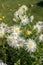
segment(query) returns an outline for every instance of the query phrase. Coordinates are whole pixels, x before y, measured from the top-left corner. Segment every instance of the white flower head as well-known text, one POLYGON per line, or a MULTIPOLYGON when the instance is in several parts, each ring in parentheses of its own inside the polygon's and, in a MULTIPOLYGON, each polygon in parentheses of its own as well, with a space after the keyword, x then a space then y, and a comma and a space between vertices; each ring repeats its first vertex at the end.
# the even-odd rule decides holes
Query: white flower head
POLYGON ((19 15, 17 10, 14 14, 14 18, 17 20, 19 20, 19 15))
POLYGON ((19 8, 21 8, 25 11, 29 10, 27 9, 29 8, 25 5, 23 5, 19 8))
POLYGON ((41 31, 41 27, 40 26, 36 24, 35 26, 34 24, 34 29, 37 29, 39 33, 41 31))
POLYGON ((4 34, 5 36, 5 31, 2 29, 0 29, 0 38, 3 38, 4 34))
POLYGON ((42 33, 39 37, 40 42, 43 42, 43 35, 42 33))
POLYGON ((16 34, 15 37, 12 33, 11 35, 7 37, 7 42, 9 46, 20 49, 22 47, 23 47, 25 40, 24 39, 20 37, 16 37, 16 34))
POLYGON ((30 15, 30 21, 33 22, 34 18, 33 14, 31 17, 30 15))
POLYGON ((6 33, 7 26, 8 25, 2 22, 0 25, 1 30, 2 28, 6 33))
POLYGON ((38 28, 36 29, 38 29, 38 33, 42 31, 43 29, 43 22, 38 22, 35 26, 34 24, 34 29, 38 28))
POLYGON ((37 23, 40 27, 40 32, 43 32, 43 21, 40 21, 37 23))
POLYGON ((24 13, 23 9, 19 8, 18 11, 19 17, 23 15, 25 12, 24 13))
POLYGON ((25 14, 28 9, 26 5, 21 6, 18 10, 18 14, 21 15, 25 14))
POLYGON ((9 46, 14 47, 16 46, 14 45, 16 45, 18 41, 16 36, 11 35, 7 37, 7 42, 9 46))
POLYGON ((25 39, 21 37, 19 37, 18 40, 18 48, 22 47, 23 48, 25 41, 25 39))
POLYGON ((22 18, 25 14, 26 16, 26 12, 28 9, 26 5, 24 5, 20 7, 14 14, 13 22, 14 20, 16 23, 16 20, 21 20, 21 16, 22 18))
POLYGON ((18 37, 17 41, 18 39, 17 43, 14 43, 14 47, 19 49, 22 48, 23 48, 25 40, 23 38, 19 37, 18 37))
POLYGON ((29 50, 27 51, 34 52, 36 51, 36 44, 34 40, 30 39, 26 41, 28 42, 24 43, 26 44, 26 48, 29 50))
POLYGON ((28 24, 29 20, 28 16, 24 15, 21 19, 21 24, 25 25, 28 24))
POLYGON ((21 31, 20 28, 21 27, 17 25, 16 27, 16 25, 14 26, 13 27, 12 33, 17 34, 15 35, 20 35, 21 31))
POLYGON ((37 24, 41 26, 43 25, 43 21, 38 21, 38 23, 37 24))
POLYGON ((7 65, 5 62, 4 64, 2 60, 1 60, 0 61, 0 65, 7 65))

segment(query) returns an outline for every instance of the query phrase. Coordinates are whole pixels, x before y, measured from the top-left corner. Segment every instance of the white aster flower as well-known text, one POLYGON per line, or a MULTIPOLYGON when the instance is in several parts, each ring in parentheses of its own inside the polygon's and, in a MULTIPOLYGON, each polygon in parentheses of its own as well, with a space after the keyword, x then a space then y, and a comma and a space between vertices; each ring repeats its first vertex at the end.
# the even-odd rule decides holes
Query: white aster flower
POLYGON ((33 52, 37 51, 36 50, 36 44, 34 40, 30 39, 26 41, 28 42, 24 43, 26 44, 26 49, 28 49, 28 51, 33 52))
POLYGON ((18 11, 19 17, 23 15, 25 12, 24 13, 23 9, 19 8, 21 9, 18 9, 18 11))
POLYGON ((37 24, 42 26, 43 25, 43 21, 38 21, 38 23, 37 24))
POLYGON ((22 9, 24 10, 24 12, 28 10, 28 7, 25 5, 23 5, 19 8, 22 9))
POLYGON ((43 32, 43 21, 40 21, 37 23, 40 27, 40 31, 43 32))
POLYGON ((18 9, 19 10, 15 12, 14 15, 13 21, 17 22, 15 21, 20 20, 21 20, 21 16, 22 18, 25 14, 26 16, 26 11, 28 10, 27 6, 24 5, 22 6, 18 9))
POLYGON ((34 15, 30 16, 30 21, 31 23, 34 19, 34 16, 32 16, 34 15))
POLYGON ((39 37, 39 39, 42 43, 43 41, 43 35, 42 33, 39 37))
POLYGON ((19 20, 19 15, 17 10, 14 14, 14 18, 17 20, 19 20))
POLYGON ((23 38, 19 37, 18 38, 15 34, 15 37, 12 33, 11 35, 7 37, 7 41, 8 45, 17 49, 18 48, 19 50, 22 46, 23 47, 25 40, 23 38))
POLYGON ((21 37, 19 37, 18 40, 18 48, 22 47, 23 48, 25 41, 25 39, 21 37))
POLYGON ((11 35, 7 37, 7 42, 9 46, 14 47, 15 47, 18 41, 16 36, 11 35))
POLYGON ((22 6, 18 9, 18 14, 21 15, 26 14, 27 9, 28 10, 27 6, 24 5, 22 6))
POLYGON ((24 15, 21 19, 21 24, 25 25, 28 24, 29 20, 28 16, 24 15))
POLYGON ((5 31, 2 29, 0 29, 0 38, 3 38, 4 34, 5 36, 5 31))
POLYGON ((13 27, 12 33, 15 35, 16 33, 16 35, 20 35, 21 31, 20 28, 21 27, 17 25, 16 27, 16 25, 14 26, 13 27))
POLYGON ((40 26, 36 24, 35 26, 34 24, 34 29, 37 29, 39 33, 41 31, 41 27, 40 26))
POLYGON ((34 24, 34 29, 36 29, 37 28, 39 33, 40 32, 43 30, 43 22, 38 22, 35 26, 34 24))
POLYGON ((2 62, 2 60, 0 60, 0 65, 7 65, 7 64, 2 62))
POLYGON ((7 26, 8 25, 2 22, 0 25, 0 28, 4 30, 5 32, 7 27, 7 26))
POLYGON ((22 48, 23 48, 25 40, 23 38, 19 37, 18 37, 17 41, 18 39, 17 43, 14 43, 14 47, 19 49, 22 48))

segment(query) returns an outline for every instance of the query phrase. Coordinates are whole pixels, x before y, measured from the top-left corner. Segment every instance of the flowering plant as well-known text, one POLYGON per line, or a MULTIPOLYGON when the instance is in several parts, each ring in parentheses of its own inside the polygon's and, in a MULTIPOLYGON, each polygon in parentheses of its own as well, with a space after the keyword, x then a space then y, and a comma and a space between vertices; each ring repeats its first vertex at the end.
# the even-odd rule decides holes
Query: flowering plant
POLYGON ((35 22, 34 20, 34 16, 33 15, 29 17, 28 16, 27 14, 28 8, 26 5, 21 6, 15 13, 14 11, 14 16, 13 20, 15 23, 13 26, 8 26, 8 25, 4 23, 0 23, 0 62, 1 60, 0 65, 2 63, 4 65, 42 65, 43 63, 43 21, 41 21, 35 22), (16 23, 18 23, 19 21, 19 24, 16 23), (33 24, 34 23, 36 24, 33 24))

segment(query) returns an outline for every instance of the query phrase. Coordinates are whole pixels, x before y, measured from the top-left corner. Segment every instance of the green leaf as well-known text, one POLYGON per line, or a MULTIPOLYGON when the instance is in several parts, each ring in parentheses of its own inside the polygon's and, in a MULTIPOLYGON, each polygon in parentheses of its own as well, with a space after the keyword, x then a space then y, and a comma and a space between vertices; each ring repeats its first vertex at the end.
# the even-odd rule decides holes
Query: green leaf
POLYGON ((20 58, 17 62, 18 63, 13 64, 16 65, 20 65, 20 58))

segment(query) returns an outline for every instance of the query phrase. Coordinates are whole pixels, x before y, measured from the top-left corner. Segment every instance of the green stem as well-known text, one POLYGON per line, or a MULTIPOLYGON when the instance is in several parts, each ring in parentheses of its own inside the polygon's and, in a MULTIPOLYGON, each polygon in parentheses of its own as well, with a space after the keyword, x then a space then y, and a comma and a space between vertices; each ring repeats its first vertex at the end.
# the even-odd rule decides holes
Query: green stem
POLYGON ((6 64, 6 50, 5 43, 5 39, 6 38, 2 39, 3 49, 3 51, 4 61, 6 64))

